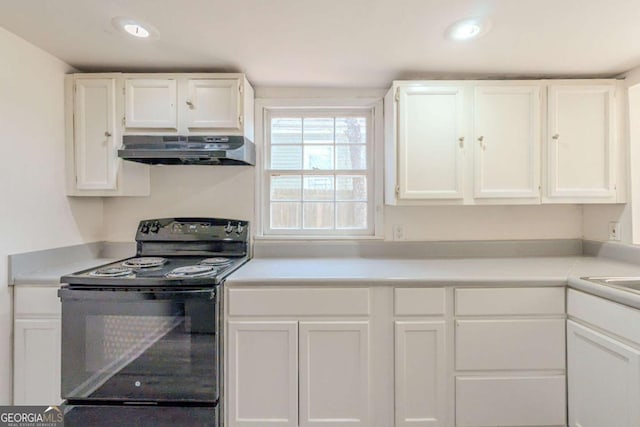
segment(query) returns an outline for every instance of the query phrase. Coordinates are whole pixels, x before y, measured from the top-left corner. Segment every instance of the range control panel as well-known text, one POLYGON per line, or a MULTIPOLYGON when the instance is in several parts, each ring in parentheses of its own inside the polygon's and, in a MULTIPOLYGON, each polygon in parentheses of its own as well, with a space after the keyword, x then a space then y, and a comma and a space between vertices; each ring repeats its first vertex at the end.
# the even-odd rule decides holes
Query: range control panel
POLYGON ((248 221, 231 219, 209 218, 167 218, 163 219, 151 219, 140 221, 136 235, 136 241, 140 242, 153 241, 247 241, 249 234, 249 225, 248 221))

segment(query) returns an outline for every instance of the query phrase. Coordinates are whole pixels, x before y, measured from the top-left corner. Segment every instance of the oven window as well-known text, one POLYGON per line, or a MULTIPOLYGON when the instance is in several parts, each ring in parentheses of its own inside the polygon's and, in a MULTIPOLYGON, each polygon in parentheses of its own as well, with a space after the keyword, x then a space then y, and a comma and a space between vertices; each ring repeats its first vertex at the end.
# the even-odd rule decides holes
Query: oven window
MULTIPOLYGON (((214 402, 217 398, 219 335, 217 331, 218 321, 215 300, 178 294, 173 298, 166 296, 162 299, 152 298, 130 301, 131 292, 108 292, 109 297, 122 293, 123 299, 63 299, 63 345, 62 349, 63 367, 63 397, 70 399, 82 399, 180 402, 186 400, 196 402, 214 402)), ((69 291, 83 296, 86 291, 69 291)))

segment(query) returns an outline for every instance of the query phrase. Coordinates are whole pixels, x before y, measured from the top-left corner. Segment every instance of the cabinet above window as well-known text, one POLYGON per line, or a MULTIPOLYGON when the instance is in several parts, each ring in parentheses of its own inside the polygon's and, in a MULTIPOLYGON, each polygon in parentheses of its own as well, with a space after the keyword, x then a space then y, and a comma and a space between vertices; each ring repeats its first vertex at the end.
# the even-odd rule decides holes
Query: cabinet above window
POLYGON ((512 81, 395 81, 385 98, 385 142, 386 164, 385 203, 395 205, 454 205, 570 203, 625 203, 626 172, 625 157, 626 144, 620 131, 624 101, 620 83, 614 80, 540 80, 512 81))

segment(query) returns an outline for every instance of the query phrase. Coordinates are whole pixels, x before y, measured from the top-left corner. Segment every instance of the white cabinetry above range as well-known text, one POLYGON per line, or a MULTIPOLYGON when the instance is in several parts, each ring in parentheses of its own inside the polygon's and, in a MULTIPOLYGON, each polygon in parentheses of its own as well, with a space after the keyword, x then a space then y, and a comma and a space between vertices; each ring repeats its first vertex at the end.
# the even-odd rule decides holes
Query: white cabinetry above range
POLYGON ((66 98, 67 194, 74 196, 144 196, 150 193, 149 166, 121 160, 117 154, 123 135, 241 135, 253 140, 254 91, 244 74, 164 74, 85 73, 68 75, 66 79, 66 98))
POLYGON ((402 205, 449 204, 624 203, 626 167, 622 153, 626 145, 622 137, 623 92, 616 80, 538 81, 504 81, 396 81, 385 98, 386 203, 402 205))

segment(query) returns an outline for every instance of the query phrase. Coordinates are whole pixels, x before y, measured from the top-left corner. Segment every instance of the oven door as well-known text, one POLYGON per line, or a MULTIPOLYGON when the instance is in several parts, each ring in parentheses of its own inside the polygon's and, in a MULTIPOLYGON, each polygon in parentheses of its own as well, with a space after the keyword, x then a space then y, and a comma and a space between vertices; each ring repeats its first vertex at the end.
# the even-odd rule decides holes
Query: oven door
POLYGON ((71 401, 170 402, 214 403, 218 401, 221 377, 220 364, 221 327, 218 288, 198 290, 156 290, 138 289, 90 290, 62 288, 59 292, 62 302, 62 397, 71 401))

